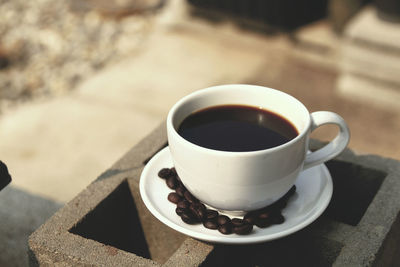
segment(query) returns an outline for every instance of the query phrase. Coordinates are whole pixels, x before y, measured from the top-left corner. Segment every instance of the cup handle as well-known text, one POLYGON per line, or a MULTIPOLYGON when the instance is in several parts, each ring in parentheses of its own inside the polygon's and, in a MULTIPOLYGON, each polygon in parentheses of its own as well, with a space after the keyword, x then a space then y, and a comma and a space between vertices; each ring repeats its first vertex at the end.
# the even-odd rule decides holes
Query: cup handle
POLYGON ((346 123, 342 117, 335 113, 327 111, 318 111, 310 114, 311 118, 311 131, 315 130, 318 127, 327 124, 336 124, 339 128, 339 133, 333 140, 323 147, 313 152, 307 154, 305 160, 303 169, 306 169, 322 163, 329 160, 333 158, 342 152, 346 147, 349 142, 350 138, 350 132, 348 127, 346 123))

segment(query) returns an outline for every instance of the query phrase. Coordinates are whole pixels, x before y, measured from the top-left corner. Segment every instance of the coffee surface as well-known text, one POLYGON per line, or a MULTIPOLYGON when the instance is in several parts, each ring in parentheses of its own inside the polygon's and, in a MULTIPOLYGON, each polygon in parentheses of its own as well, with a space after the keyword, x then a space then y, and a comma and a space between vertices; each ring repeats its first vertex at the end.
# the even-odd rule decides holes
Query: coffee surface
POLYGON ((239 152, 263 150, 281 145, 289 141, 297 136, 298 132, 294 125, 286 119, 279 115, 265 109, 251 106, 241 105, 221 105, 211 107, 194 112, 183 120, 178 129, 178 133, 184 138, 190 142, 203 147, 216 150, 239 152))

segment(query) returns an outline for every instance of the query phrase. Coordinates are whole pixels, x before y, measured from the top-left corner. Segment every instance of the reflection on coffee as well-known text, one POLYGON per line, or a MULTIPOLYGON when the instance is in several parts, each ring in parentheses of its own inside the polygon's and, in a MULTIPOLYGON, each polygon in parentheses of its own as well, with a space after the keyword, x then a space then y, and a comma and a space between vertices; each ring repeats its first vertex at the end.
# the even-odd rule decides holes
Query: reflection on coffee
POLYGON ((297 136, 298 132, 294 125, 286 119, 279 115, 265 109, 251 106, 241 105, 221 105, 203 109, 193 113, 183 120, 178 129, 178 133, 187 140, 197 145, 207 148, 217 150, 238 152, 262 150, 275 147, 283 144, 291 140, 297 136))

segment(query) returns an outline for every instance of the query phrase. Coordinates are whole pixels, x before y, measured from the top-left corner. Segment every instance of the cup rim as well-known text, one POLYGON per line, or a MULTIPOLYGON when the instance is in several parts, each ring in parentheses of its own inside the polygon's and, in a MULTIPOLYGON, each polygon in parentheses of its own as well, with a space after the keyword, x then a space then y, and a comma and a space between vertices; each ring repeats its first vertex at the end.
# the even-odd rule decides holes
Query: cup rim
POLYGON ((208 87, 203 89, 197 90, 185 96, 176 102, 171 108, 168 113, 166 122, 167 126, 167 133, 172 135, 175 139, 187 146, 190 146, 194 149, 200 152, 218 154, 226 156, 251 155, 255 155, 268 153, 272 153, 285 148, 291 146, 296 143, 306 135, 310 128, 311 122, 310 113, 303 103, 302 103, 297 99, 289 94, 276 89, 271 88, 263 86, 247 84, 223 84, 225 85, 220 85, 208 87), (301 108, 305 110, 308 115, 306 119, 307 120, 304 128, 296 137, 285 143, 274 147, 265 149, 250 151, 226 151, 207 148, 193 143, 187 140, 180 135, 175 128, 173 124, 173 118, 177 110, 188 100, 201 95, 210 93, 210 91, 218 90, 229 87, 243 87, 243 86, 247 87, 267 89, 290 98, 299 104, 301 108))

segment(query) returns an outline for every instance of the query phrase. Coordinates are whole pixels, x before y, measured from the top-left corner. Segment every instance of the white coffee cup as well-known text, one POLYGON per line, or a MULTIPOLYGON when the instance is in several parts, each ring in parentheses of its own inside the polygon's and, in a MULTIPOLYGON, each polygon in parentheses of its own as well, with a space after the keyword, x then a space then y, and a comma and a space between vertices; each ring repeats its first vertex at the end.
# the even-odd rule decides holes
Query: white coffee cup
POLYGON ((167 127, 168 141, 173 163, 182 182, 185 186, 194 196, 207 205, 224 212, 236 214, 261 208, 273 203, 285 194, 294 184, 299 173, 303 170, 322 163, 336 156, 346 148, 351 134, 343 118, 333 112, 321 111, 310 113, 302 103, 290 95, 277 90, 261 86, 238 84, 209 87, 190 94, 182 98, 170 109, 167 119, 167 127), (245 152, 232 152, 209 149, 190 142, 183 138, 176 130, 184 119, 194 112, 208 107, 235 104, 260 107, 280 115, 292 123, 299 133, 297 137, 284 144, 268 149, 245 152), (313 130, 324 124, 334 124, 339 126, 339 133, 332 141, 322 148, 314 152, 308 152, 309 136, 313 130))

